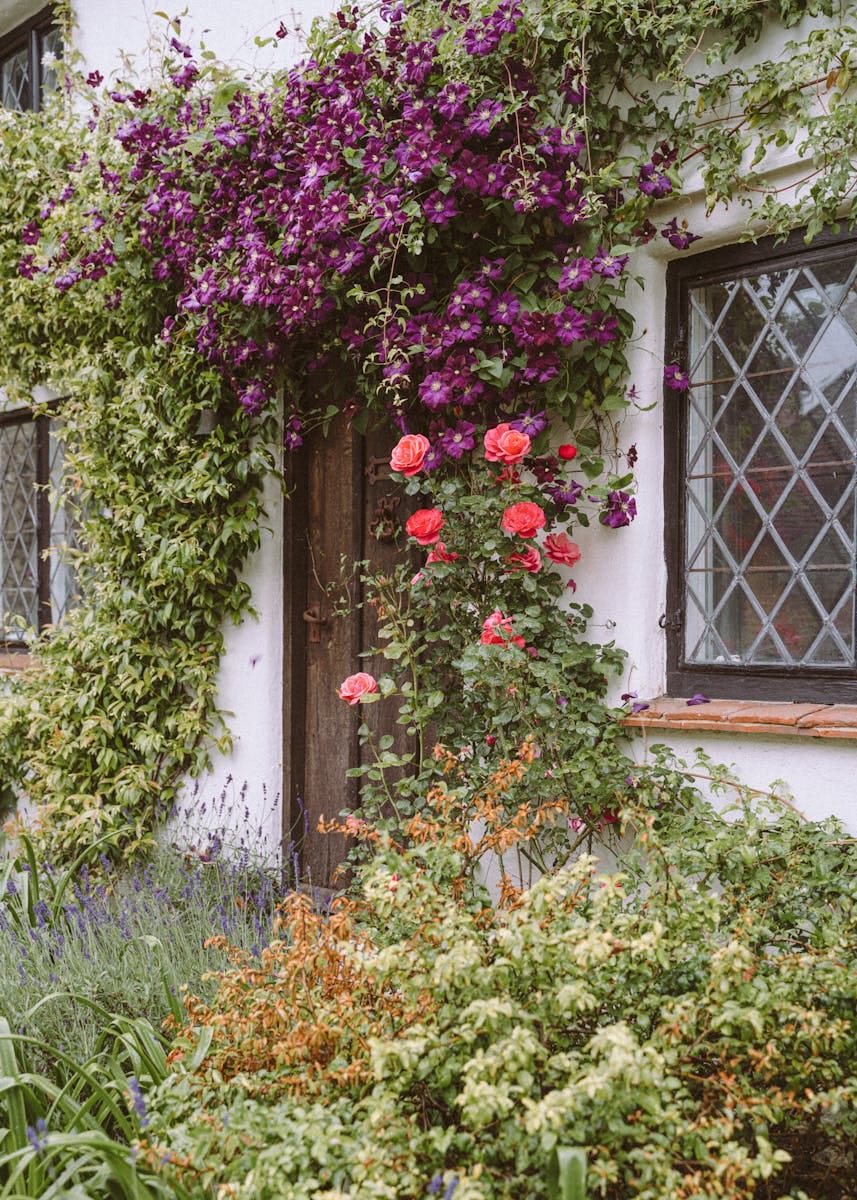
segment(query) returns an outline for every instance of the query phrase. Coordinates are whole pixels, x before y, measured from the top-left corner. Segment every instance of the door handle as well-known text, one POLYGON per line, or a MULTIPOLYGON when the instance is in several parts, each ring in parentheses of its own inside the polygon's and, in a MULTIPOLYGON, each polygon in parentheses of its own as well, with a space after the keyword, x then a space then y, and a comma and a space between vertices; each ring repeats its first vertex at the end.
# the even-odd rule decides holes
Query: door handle
POLYGON ((320 608, 319 604, 312 604, 302 613, 302 618, 308 627, 308 643, 320 643, 321 639, 321 627, 327 624, 327 619, 320 615, 320 608))

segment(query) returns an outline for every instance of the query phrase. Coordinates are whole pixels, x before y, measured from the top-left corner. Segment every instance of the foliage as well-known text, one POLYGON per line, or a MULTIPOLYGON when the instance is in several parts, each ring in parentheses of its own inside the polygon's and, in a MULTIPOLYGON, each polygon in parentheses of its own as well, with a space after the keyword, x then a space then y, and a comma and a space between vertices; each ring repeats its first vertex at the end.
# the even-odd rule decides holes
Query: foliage
MULTIPOLYGON (((95 1057, 83 1063, 65 1059, 69 1081, 61 1088, 51 1078, 34 1072, 27 1062, 33 1039, 13 1034, 6 1020, 0 1017, 0 1067, 3 1077, 5 1126, 0 1137, 0 1196, 14 1198, 32 1197, 41 1200, 70 1200, 74 1197, 108 1200, 119 1195, 130 1200, 148 1200, 175 1195, 149 1169, 138 1170, 131 1144, 146 1122, 135 1109, 134 1097, 139 1094, 139 1075, 149 1084, 165 1075, 166 1062, 162 1045, 146 1020, 117 1018, 106 1024, 95 1057)), ((63 1060, 63 1053, 54 1049, 57 1059, 63 1060)))
MULTIPOLYGON (((566 442, 558 453, 542 452, 548 436, 544 414, 530 415, 500 434, 502 459, 490 460, 496 430, 487 432, 483 449, 464 452, 453 474, 425 473, 418 457, 409 457, 407 489, 430 507, 418 509, 407 523, 412 545, 426 559, 415 576, 410 567, 369 580, 379 621, 380 653, 391 671, 376 681, 378 689, 358 697, 366 716, 359 732, 374 754, 355 774, 365 775, 359 817, 399 831, 437 781, 489 804, 495 789, 485 787, 502 760, 519 761, 521 777, 517 787, 507 775, 502 793, 508 816, 553 805, 553 819, 515 851, 539 867, 569 854, 568 819, 583 839, 614 815, 628 788, 629 760, 619 719, 625 712, 605 704, 609 678, 621 668, 625 656, 611 644, 595 645, 584 637, 593 610, 570 599, 576 586, 568 571, 585 568, 578 545, 570 537, 578 525, 588 525, 592 508, 623 526, 631 521, 633 500, 621 491, 632 476, 609 474, 605 483, 587 483, 587 478, 604 476, 605 465, 583 428, 580 449, 566 442), (389 706, 399 700, 398 720, 415 745, 408 753, 406 736, 377 735, 374 702, 389 706), (524 771, 518 752, 526 742, 531 768, 524 771)), ((404 438, 400 444, 428 453, 426 440, 404 438)), ((523 879, 528 872, 521 859, 513 872, 523 879)), ((400 467, 398 446, 391 460, 400 467)))
POLYGON ((205 973, 225 965, 228 959, 204 944, 216 930, 253 958, 270 939, 275 905, 281 893, 279 878, 246 847, 224 853, 225 833, 213 833, 200 850, 182 853, 172 846, 158 845, 148 859, 116 879, 107 874, 109 863, 97 842, 66 870, 37 864, 30 841, 23 838, 21 858, 8 857, 0 875, 0 1012, 26 1041, 30 1067, 63 1082, 66 1063, 85 1063, 95 1055, 104 1038, 105 1023, 140 1018, 157 1029, 169 1015, 181 1015, 180 990, 190 982, 197 989, 205 973))
MULTIPOLYGON (((681 250, 699 237, 662 208, 698 162, 712 203, 766 186, 746 168, 747 138, 764 154, 801 134, 800 152, 816 172, 807 202, 810 234, 851 196, 849 28, 814 27, 788 50, 788 69, 744 55, 770 18, 788 30, 803 16, 834 16, 835 0, 608 2, 513 0, 419 0, 363 13, 351 8, 316 30, 304 65, 251 85, 182 42, 178 22, 168 27, 163 86, 124 84, 101 93, 98 72, 67 83, 90 103, 58 101, 49 115, 0 114, 0 267, 7 318, 0 330, 0 372, 13 398, 26 402, 37 380, 64 396, 69 488, 84 525, 79 566, 84 605, 36 648, 41 668, 14 684, 0 716, 0 770, 38 805, 45 848, 68 857, 93 837, 112 831, 115 854, 136 854, 170 804, 180 777, 203 771, 212 748, 229 749, 214 690, 226 619, 244 620, 251 603, 239 571, 259 540, 261 479, 271 466, 277 396, 285 396, 285 442, 298 447, 306 427, 345 409, 359 429, 371 408, 430 440, 429 468, 455 470, 458 448, 477 430, 549 408, 611 473, 617 445, 615 419, 631 402, 624 349, 633 332, 624 304, 633 250, 656 237, 681 250), (204 411, 217 425, 205 441, 195 435, 204 411)), ((615 514, 608 477, 586 480, 607 524, 615 514)), ((772 195, 759 210, 778 232, 795 219, 772 195)))
POLYGON ((143 1148, 152 1162, 169 1154, 168 1180, 220 1197, 416 1197, 443 1190, 458 1197, 543 1197, 548 1154, 558 1144, 586 1146, 590 1193, 613 1200, 715 1197, 817 1196, 812 1160, 791 1154, 802 1145, 835 1163, 832 1178, 851 1179, 857 1076, 854 975, 850 966, 857 916, 853 843, 831 826, 807 825, 778 805, 768 812, 744 798, 725 816, 699 797, 687 769, 657 757, 638 772, 623 818, 634 822, 638 844, 615 875, 600 876, 590 855, 549 873, 523 893, 507 889, 495 908, 467 851, 475 810, 430 797, 427 813, 409 823, 409 847, 366 827, 376 854, 360 870, 353 898, 337 900, 330 915, 313 911, 307 897, 293 896, 283 908, 281 938, 266 948, 259 966, 241 959, 222 975, 214 1003, 188 1000, 188 1025, 172 1052, 173 1073, 157 1090, 143 1148))

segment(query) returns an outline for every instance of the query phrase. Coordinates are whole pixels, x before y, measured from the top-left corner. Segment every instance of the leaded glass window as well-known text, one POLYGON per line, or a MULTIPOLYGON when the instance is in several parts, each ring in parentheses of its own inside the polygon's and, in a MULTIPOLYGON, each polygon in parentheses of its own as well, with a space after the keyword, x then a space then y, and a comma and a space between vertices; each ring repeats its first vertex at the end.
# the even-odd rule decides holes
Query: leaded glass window
POLYGON ((41 109, 44 93, 56 89, 56 77, 51 62, 61 55, 62 42, 59 30, 53 26, 53 12, 48 7, 29 21, 19 26, 10 34, 0 40, 0 102, 4 107, 20 111, 41 109))
POLYGON ((670 481, 667 500, 677 504, 682 517, 671 538, 671 672, 718 695, 735 695, 742 676, 755 682, 750 693, 780 699, 830 699, 837 684, 852 696, 857 664, 857 244, 850 240, 829 242, 797 254, 793 248, 752 247, 741 256, 726 251, 677 264, 671 273, 672 326, 677 350, 690 374, 690 388, 680 399, 669 400, 668 427, 678 469, 670 481))
POLYGON ((75 600, 75 577, 68 560, 69 551, 76 549, 75 524, 67 506, 58 502, 62 481, 63 449, 56 435, 56 419, 44 415, 34 419, 27 410, 0 414, 0 639, 6 646, 24 645, 27 627, 40 630, 59 621, 75 600))

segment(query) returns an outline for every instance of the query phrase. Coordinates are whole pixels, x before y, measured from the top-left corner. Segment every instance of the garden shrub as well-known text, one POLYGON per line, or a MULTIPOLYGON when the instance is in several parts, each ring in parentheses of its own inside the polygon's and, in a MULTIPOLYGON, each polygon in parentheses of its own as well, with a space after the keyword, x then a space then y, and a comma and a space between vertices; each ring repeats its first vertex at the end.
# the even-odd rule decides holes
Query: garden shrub
POLYGON ((618 874, 600 875, 590 854, 547 874, 526 891, 509 890, 495 907, 466 852, 473 811, 436 792, 424 814, 411 821, 409 847, 363 826, 375 853, 359 870, 353 894, 323 914, 298 895, 283 908, 281 937, 264 951, 261 966, 241 960, 221 975, 214 1003, 188 999, 188 1021, 172 1050, 173 1073, 150 1098, 144 1151, 183 1187, 219 1197, 419 1197, 442 1190, 461 1198, 543 1198, 548 1154, 558 1144, 585 1146, 590 1194, 613 1200, 684 1200, 691 1197, 835 1197, 855 1167, 857 1051, 853 949, 857 932, 857 851, 834 824, 808 825, 784 805, 763 806, 742 794, 734 808, 721 813, 698 795, 687 771, 660 758, 636 772, 623 816, 638 835, 618 874))

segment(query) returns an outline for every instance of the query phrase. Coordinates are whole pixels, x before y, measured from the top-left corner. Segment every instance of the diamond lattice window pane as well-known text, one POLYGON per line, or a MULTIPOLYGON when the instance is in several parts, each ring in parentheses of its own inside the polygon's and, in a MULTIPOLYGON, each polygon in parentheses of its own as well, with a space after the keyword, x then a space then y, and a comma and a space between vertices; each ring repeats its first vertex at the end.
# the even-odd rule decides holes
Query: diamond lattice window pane
POLYGON ((0 426, 0 628, 5 641, 21 641, 20 623, 35 627, 38 619, 38 517, 36 493, 36 425, 30 421, 0 426))
POLYGON ((25 47, 0 60, 0 99, 4 107, 20 111, 32 108, 29 54, 25 47))
POLYGON ((809 267, 762 271, 722 284, 690 289, 690 356, 692 375, 685 470, 687 505, 685 560, 688 606, 685 634, 685 660, 697 664, 725 662, 770 665, 854 666, 857 529, 857 262, 839 257, 809 267))

